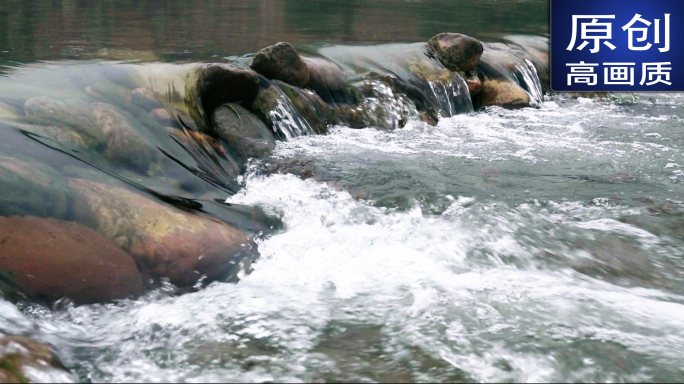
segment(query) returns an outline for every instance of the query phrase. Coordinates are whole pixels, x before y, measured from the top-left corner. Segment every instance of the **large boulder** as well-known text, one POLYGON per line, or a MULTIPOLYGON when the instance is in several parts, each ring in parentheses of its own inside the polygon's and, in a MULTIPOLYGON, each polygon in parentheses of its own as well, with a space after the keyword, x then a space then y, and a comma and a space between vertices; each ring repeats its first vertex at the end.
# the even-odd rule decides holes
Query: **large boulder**
POLYGON ((481 91, 482 97, 482 102, 484 107, 493 106, 499 106, 508 109, 517 109, 531 106, 531 99, 528 93, 521 87, 515 83, 503 80, 497 80, 487 79, 483 82, 481 91))
POLYGON ((259 92, 259 75, 251 69, 222 64, 212 64, 194 69, 196 80, 186 83, 185 103, 188 107, 190 115, 201 130, 210 133, 211 129, 211 117, 215 109, 226 103, 238 103, 249 108, 256 98, 259 92))
POLYGON ((62 218, 67 214, 68 188, 62 176, 55 170, 49 166, 38 162, 22 160, 0 154, 0 203, 0 216, 23 215, 62 218))
POLYGON ((15 335, 0 335, 0 383, 63 382, 61 383, 74 382, 75 378, 68 372, 62 363, 49 346, 37 342, 26 337, 15 335))
POLYGON ((304 57, 303 59, 308 69, 310 76, 307 87, 314 91, 324 100, 329 103, 343 103, 356 102, 354 92, 349 83, 350 76, 346 73, 335 63, 323 58, 313 57, 304 57))
POLYGON ((254 157, 263 157, 269 155, 273 150, 275 143, 274 137, 270 129, 256 116, 238 104, 224 104, 215 110, 213 117, 213 124, 214 133, 229 146, 231 150, 235 151, 242 160, 254 157))
POLYGON ((280 42, 276 44, 265 48, 259 51, 252 60, 250 67, 267 78, 275 80, 280 80, 299 87, 305 87, 309 83, 310 77, 308 67, 294 47, 290 43, 284 42, 280 42))
POLYGON ((454 33, 442 33, 435 36, 429 40, 428 45, 429 52, 433 54, 446 68, 452 71, 462 71, 467 73, 475 69, 483 52, 483 44, 476 39, 465 35, 454 33))
POLYGON ((155 154, 146 139, 131 125, 130 121, 111 104, 97 102, 90 105, 90 110, 96 124, 101 130, 106 140, 106 146, 104 152, 105 157, 110 161, 126 165, 142 173, 147 173, 155 157, 155 154))
POLYGON ((68 179, 68 183, 79 193, 81 198, 75 205, 75 213, 77 221, 88 225, 107 238, 114 241, 132 256, 145 277, 156 278, 167 278, 178 287, 191 287, 204 277, 206 282, 232 277, 238 270, 239 262, 253 254, 254 250, 250 237, 244 232, 236 229, 222 222, 175 208, 153 200, 147 197, 120 187, 82 179, 68 179))
POLYGON ((139 295, 143 288, 141 276, 132 258, 115 244, 93 230, 76 223, 58 220, 33 217, 0 217, 0 270, 11 274, 15 282, 30 296, 49 302, 66 297, 78 304, 105 302, 139 295))

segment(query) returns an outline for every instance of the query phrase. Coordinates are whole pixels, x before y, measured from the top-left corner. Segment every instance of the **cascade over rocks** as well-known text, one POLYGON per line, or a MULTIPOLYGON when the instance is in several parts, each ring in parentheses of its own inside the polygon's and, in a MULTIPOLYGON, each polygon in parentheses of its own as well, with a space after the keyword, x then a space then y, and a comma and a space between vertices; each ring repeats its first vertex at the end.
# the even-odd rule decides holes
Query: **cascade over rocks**
POLYGON ((132 258, 115 244, 93 230, 76 223, 35 217, 0 217, 0 270, 10 274, 18 285, 31 296, 50 302, 66 297, 78 304, 94 303, 134 297, 140 294, 143 288, 141 276, 132 258))
POLYGON ((80 199, 75 206, 76 220, 94 229, 107 238, 115 242, 132 256, 144 277, 161 278, 166 277, 173 284, 179 287, 191 287, 204 277, 208 282, 231 277, 237 272, 241 260, 253 256, 254 246, 246 233, 214 219, 183 211, 155 201, 140 194, 120 187, 82 179, 68 179, 68 184, 78 192, 80 199))
POLYGON ((280 80, 299 87, 306 87, 310 80, 310 76, 308 67, 294 47, 290 43, 284 42, 280 42, 276 44, 265 48, 256 53, 249 67, 271 80, 280 80))
POLYGON ((308 69, 310 76, 309 83, 305 86, 311 89, 315 92, 327 103, 347 103, 354 102, 353 92, 350 88, 349 81, 350 76, 343 71, 337 64, 323 58, 313 57, 304 57, 303 59, 308 69))
POLYGON ((456 33, 442 33, 435 36, 428 41, 428 48, 431 53, 435 55, 442 64, 448 69, 452 71, 462 71, 467 73, 475 69, 483 52, 483 45, 477 40, 468 36, 456 33))
POLYGON ((335 109, 323 101, 318 93, 312 91, 291 86, 285 83, 278 81, 272 82, 282 90, 284 94, 288 97, 297 110, 309 124, 316 134, 323 134, 327 133, 328 127, 335 124, 339 121, 339 114, 335 109))

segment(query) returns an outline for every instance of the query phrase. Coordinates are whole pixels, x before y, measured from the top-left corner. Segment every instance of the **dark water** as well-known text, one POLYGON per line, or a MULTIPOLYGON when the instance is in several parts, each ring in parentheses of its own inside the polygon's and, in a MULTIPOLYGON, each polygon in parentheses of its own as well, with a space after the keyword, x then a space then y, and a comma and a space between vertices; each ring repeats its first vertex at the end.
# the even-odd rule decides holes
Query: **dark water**
POLYGON ((178 0, 1 0, 0 6, 0 62, 4 63, 94 57, 118 59, 134 58, 172 60, 182 59, 197 60, 220 56, 249 53, 280 41, 288 41, 295 44, 341 43, 350 44, 367 44, 426 41, 437 33, 455 31, 481 38, 499 37, 503 34, 519 34, 538 35, 548 33, 548 2, 539 0, 517 1, 486 0, 482 1, 408 0, 383 0, 379 1, 349 0, 310 1, 306 0, 205 0, 194 2, 178 0))
MULTIPOLYGON (((30 139, 12 120, 2 117, 0 152, 49 164, 62 175, 114 178, 140 190, 199 201, 211 215, 245 228, 254 225, 243 213, 252 206, 282 220, 283 228, 258 239, 260 258, 238 284, 216 282, 197 292, 177 296, 169 285, 139 299, 101 305, 43 307, 0 301, 0 331, 26 334, 53 345, 77 381, 288 382, 419 382, 564 381, 583 382, 684 381, 684 157, 684 98, 679 94, 619 95, 597 100, 559 94, 539 96, 538 107, 512 111, 495 107, 477 111, 447 102, 436 127, 419 120, 415 104, 365 76, 371 71, 411 77, 405 62, 418 56, 419 44, 440 31, 464 32, 486 41, 537 41, 548 32, 547 1, 200 1, 33 1, 0 2, 0 59, 4 65, 0 99, 19 111, 26 99, 40 95, 56 98, 75 108, 101 98, 118 107, 144 137, 165 153, 167 175, 143 175, 98 157, 47 141, 30 139), (289 104, 283 102, 277 111, 284 133, 271 158, 247 161, 241 177, 223 173, 231 165, 214 163, 187 150, 169 137, 167 130, 125 99, 131 79, 143 74, 150 88, 169 86, 198 61, 244 63, 257 49, 283 39, 334 61, 373 89, 364 102, 368 108, 383 107, 389 120, 404 112, 409 118, 404 128, 393 130, 333 126, 327 135, 309 135, 289 104), (270 174, 271 164, 296 160, 293 170, 316 176, 306 180, 291 174, 270 174), (218 202, 225 199, 235 207, 231 211, 218 202)), ((428 83, 427 97, 458 94, 459 82, 447 91, 428 83)), ((528 90, 538 89, 539 79, 528 70, 528 90)))

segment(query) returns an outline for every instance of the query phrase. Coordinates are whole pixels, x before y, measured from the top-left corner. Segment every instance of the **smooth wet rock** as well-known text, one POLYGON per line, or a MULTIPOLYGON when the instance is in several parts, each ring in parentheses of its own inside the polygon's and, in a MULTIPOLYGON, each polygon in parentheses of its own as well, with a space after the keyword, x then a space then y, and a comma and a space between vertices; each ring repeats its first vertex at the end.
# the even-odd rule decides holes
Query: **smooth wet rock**
POLYGON ((290 43, 285 42, 281 42, 265 48, 259 51, 254 57, 250 65, 251 68, 269 79, 283 81, 289 84, 300 87, 306 87, 310 79, 310 74, 307 66, 297 51, 290 43))
POLYGON ((330 103, 335 102, 353 102, 353 96, 349 81, 349 76, 336 64, 323 58, 313 57, 304 57, 303 59, 309 71, 309 81, 306 87, 311 89, 326 101, 330 103))
POLYGON ((17 124, 13 126, 20 130, 33 133, 40 136, 45 137, 64 144, 71 144, 79 148, 87 149, 87 145, 83 137, 74 130, 64 126, 50 125, 26 124, 17 124))
POLYGON ((428 43, 429 51, 448 69, 452 71, 462 71, 467 73, 476 68, 483 52, 483 44, 476 39, 465 35, 454 33, 443 33, 437 35, 430 39, 428 43))
POLYGON ((189 113, 199 127, 207 133, 211 132, 211 118, 216 108, 227 103, 238 103, 250 109, 259 92, 259 75, 251 69, 222 64, 213 64, 208 66, 196 69, 196 83, 189 83, 186 92, 186 103, 189 107, 189 113))
POLYGON ((240 158, 244 160, 248 158, 257 157, 264 157, 271 153, 275 145, 275 140, 271 130, 256 116, 238 104, 225 104, 216 109, 213 116, 213 127, 215 135, 227 144, 229 148, 239 154, 240 158))
POLYGON ((338 115, 334 108, 323 101, 318 94, 312 91, 291 86, 282 82, 274 82, 290 100, 300 114, 309 124, 316 134, 324 134, 328 132, 328 127, 338 122, 338 115))
POLYGON ((240 262, 250 260, 255 250, 250 238, 246 233, 214 219, 181 210, 120 187, 82 179, 68 179, 68 184, 79 193, 80 200, 75 203, 76 220, 94 229, 107 238, 115 242, 132 256, 144 276, 155 278, 168 278, 171 283, 179 287, 191 287, 204 277, 206 282, 232 277, 240 267, 240 262))
POLYGON ((82 137, 88 145, 96 145, 104 141, 101 129, 97 128, 89 109, 73 108, 63 102, 43 96, 39 96, 27 100, 24 106, 26 116, 28 117, 41 119, 59 123, 59 125, 65 125, 72 129, 82 137))
POLYGON ((484 107, 493 106, 499 106, 508 109, 517 109, 531 106, 531 99, 528 93, 521 87, 515 83, 507 81, 486 79, 482 85, 482 102, 484 107))
POLYGON ((96 124, 101 129, 103 134, 106 139, 106 147, 104 151, 105 157, 110 161, 129 166, 143 173, 147 173, 155 157, 154 153, 147 140, 139 133, 135 129, 126 117, 122 114, 113 105, 99 102, 90 105, 92 115, 96 124))
POLYGON ((76 223, 58 220, 33 217, 0 217, 0 270, 11 274, 16 282, 31 296, 50 302, 63 298, 68 298, 79 304, 95 303, 134 297, 140 294, 143 286, 140 274, 132 258, 112 242, 91 229, 76 223))
POLYGON ((5 119, 17 119, 21 117, 22 117, 16 109, 9 105, 5 103, 0 102, 0 119, 4 118, 5 119))
POLYGON ((157 97, 153 91, 147 88, 141 87, 135 89, 130 93, 131 99, 131 103, 141 108, 148 110, 153 110, 159 108, 163 106, 161 102, 157 97))
POLYGON ((150 112, 150 116, 157 122, 160 124, 165 125, 169 125, 173 123, 173 120, 171 116, 167 110, 163 108, 156 108, 150 112))
POLYGON ((74 382, 75 380, 49 346, 23 336, 13 335, 0 335, 0 383, 21 383, 44 382, 74 382))
POLYGON ((468 86, 469 93, 471 94, 471 97, 477 96, 481 93, 483 85, 482 82, 478 76, 471 76, 467 78, 466 77, 466 81, 468 86))
POLYGON ((23 215, 31 215, 45 217, 63 218, 67 215, 68 189, 62 176, 55 170, 47 165, 32 161, 26 161, 0 154, 0 215, 4 216, 23 215))

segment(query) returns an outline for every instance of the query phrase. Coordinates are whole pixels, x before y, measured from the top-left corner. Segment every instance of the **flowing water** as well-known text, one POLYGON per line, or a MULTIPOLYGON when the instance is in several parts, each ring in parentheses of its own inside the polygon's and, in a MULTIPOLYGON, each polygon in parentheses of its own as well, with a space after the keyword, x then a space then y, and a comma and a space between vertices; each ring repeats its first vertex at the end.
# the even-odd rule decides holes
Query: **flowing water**
MULTIPOLYGON (((544 2, 464 2, 462 21, 451 2, 384 2, 398 6, 393 13, 366 2, 323 1, 311 7, 294 0, 233 5, 241 23, 228 34, 250 48, 227 52, 214 38, 195 52, 178 54, 184 43, 169 30, 157 42, 164 60, 214 54, 233 62, 245 61, 244 53, 256 51, 270 28, 282 28, 276 40, 289 38, 357 73, 373 90, 363 103, 385 109, 389 127, 398 128, 402 115, 409 119, 399 130, 332 127, 327 135, 316 135, 284 98, 271 117, 283 136, 272 157, 247 161, 244 173, 234 180, 224 173, 229 165, 212 163, 183 151, 133 109, 126 116, 147 130, 147 138, 183 165, 173 175, 187 184, 195 183, 198 172, 182 173, 187 169, 215 170, 205 179, 226 181, 201 187, 205 195, 220 196, 235 207, 254 206, 283 221, 283 227, 258 239, 259 259, 237 284, 216 282, 198 291, 181 295, 169 284, 137 300, 80 306, 59 302, 51 308, 0 301, 0 331, 27 335, 52 345, 77 381, 292 382, 351 381, 374 382, 571 381, 575 382, 684 381, 684 131, 684 96, 677 94, 621 95, 602 100, 543 94, 534 65, 521 61, 516 67, 520 82, 539 107, 511 111, 495 107, 473 112, 463 80, 427 85, 424 98, 439 107, 441 117, 436 127, 417 119, 416 104, 360 73, 372 71, 410 78, 391 55, 413 56, 414 45, 367 47, 348 43, 350 36, 365 43, 425 40, 438 31, 459 30, 483 38, 511 33, 535 35, 544 33, 544 2), (247 25, 241 12, 274 18, 274 26, 247 25), (273 164, 290 164, 290 173, 273 173, 273 164), (269 6, 286 10, 284 22, 269 6), (385 37, 372 39, 363 25, 385 37), (311 14, 321 15, 320 23, 310 20, 311 14)), ((4 100, 23 99, 41 94, 84 100, 83 85, 112 83, 145 65, 84 60, 31 63, 47 54, 74 54, 78 45, 59 35, 55 42, 72 48, 52 51, 29 49, 3 74, 4 100)), ((5 10, 5 18, 38 28, 41 18, 73 17, 96 14, 108 14, 114 27, 85 26, 101 33, 87 44, 113 46, 125 36, 123 15, 154 14, 158 19, 132 18, 141 31, 151 23, 162 30, 175 14, 194 42, 204 39, 200 25, 189 27, 187 21, 226 4, 214 1, 187 11, 171 1, 156 9, 150 2, 66 2, 60 17, 47 1, 29 18, 5 10)), ((68 173, 85 162, 131 182, 139 177, 94 158, 26 137, 20 129, 3 137, 1 152, 23 151, 68 173)), ((155 179, 144 179, 134 185, 174 195, 184 191, 155 179)), ((9 27, 9 37, 35 38, 9 27)), ((74 30, 64 27, 63 35, 75 35, 74 30)))

